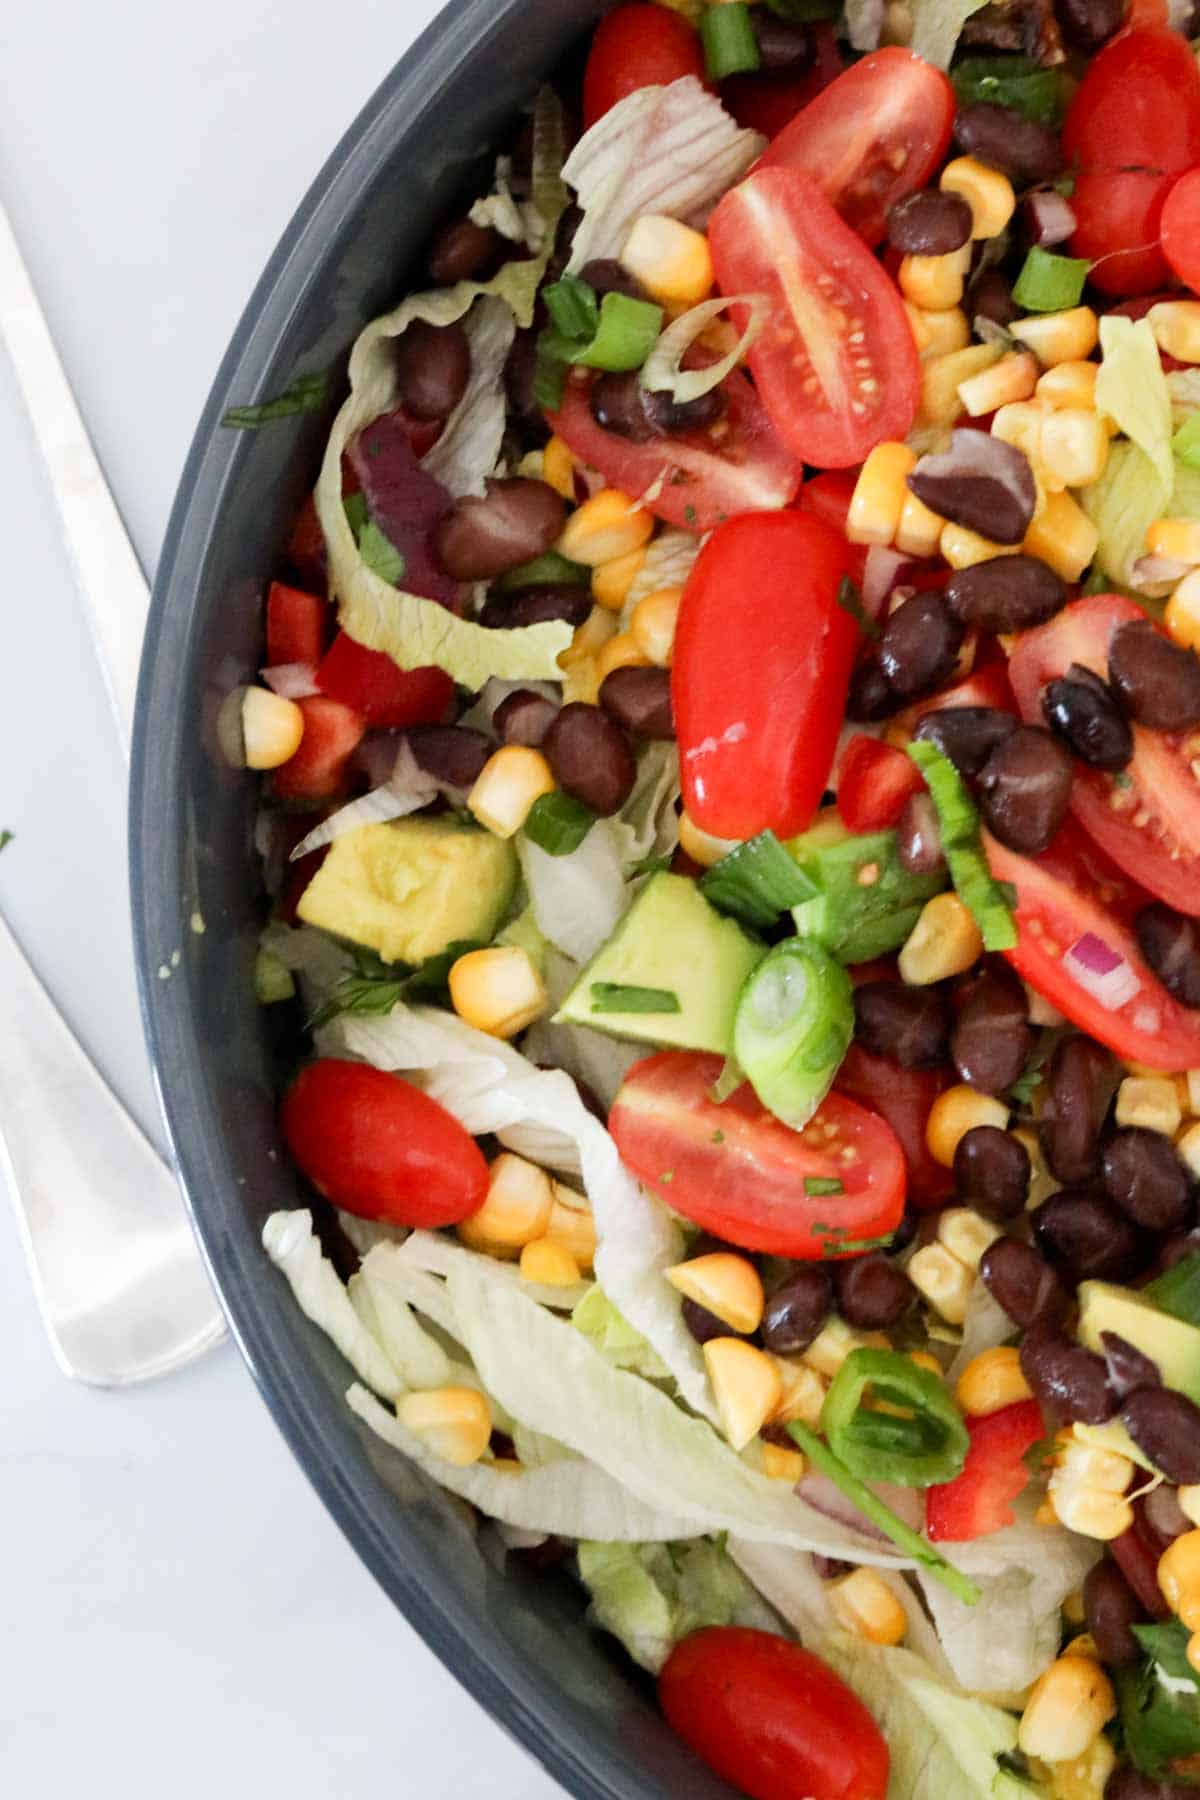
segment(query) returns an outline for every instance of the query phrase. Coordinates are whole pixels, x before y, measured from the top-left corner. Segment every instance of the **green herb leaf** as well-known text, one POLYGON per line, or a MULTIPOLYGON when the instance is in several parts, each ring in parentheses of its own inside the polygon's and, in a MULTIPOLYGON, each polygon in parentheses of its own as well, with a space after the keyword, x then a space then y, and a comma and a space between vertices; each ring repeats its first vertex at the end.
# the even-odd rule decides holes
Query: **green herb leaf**
POLYGON ((575 276, 564 275, 560 280, 545 287, 542 296, 555 329, 567 340, 585 343, 594 337, 599 323, 600 307, 595 291, 589 284, 575 276))
POLYGON ((1034 1048, 1017 1080, 1009 1091, 1008 1098, 1013 1107, 1028 1107, 1042 1079, 1050 1055, 1050 1043, 1048 1035, 1034 1048))
POLYGON ((549 855, 560 856, 572 853, 583 843, 595 821, 595 814, 580 802, 561 790, 539 796, 531 808, 524 826, 526 837, 549 855))
POLYGON ((371 570, 392 587, 398 587, 404 576, 406 564, 405 559, 374 521, 368 519, 358 533, 358 547, 364 561, 371 570))
POLYGON ((812 1197, 843 1194, 844 1190, 844 1183, 839 1178, 804 1177, 804 1190, 806 1195, 812 1197))
POLYGON ((242 430, 256 430, 279 419, 321 410, 328 398, 330 377, 327 371, 318 373, 298 376, 284 391, 273 399, 256 405, 236 406, 227 410, 221 421, 223 427, 242 430))
POLYGON ((0 850, 6 848, 14 839, 15 834, 11 830, 5 829, 0 829, 0 850))
POLYGON ((879 639, 881 632, 879 625, 866 611, 863 604, 860 590, 849 576, 843 576, 839 585, 836 598, 837 605, 854 619, 866 637, 871 640, 879 639))
POLYGON ((354 951, 355 972, 344 977, 327 1000, 308 1021, 308 1028, 314 1030, 343 1014, 359 1016, 386 1016, 400 1001, 433 1004, 448 1004, 448 980, 451 967, 458 958, 483 946, 476 940, 455 940, 444 950, 415 967, 386 963, 373 952, 357 946, 354 951))
POLYGON ((1054 1437, 1046 1437, 1036 1442, 1022 1455, 1022 1462, 1032 1475, 1039 1475, 1046 1464, 1059 1454, 1061 1447, 1054 1437))
POLYGON ((1051 126, 1060 124, 1066 109, 1066 86, 1060 69, 1042 69, 1032 58, 1007 55, 964 57, 950 73, 960 108, 984 102, 1006 107, 1033 121, 1051 126))
POLYGON ((677 1014, 682 1010, 678 995, 671 990, 603 981, 590 984, 591 1010, 596 1013, 677 1014))
POLYGON ((671 856, 654 853, 650 853, 635 864, 630 872, 631 879, 662 872, 669 872, 673 860, 671 856))
POLYGON ((1164 1312, 1189 1324, 1200 1327, 1200 1255, 1192 1254, 1182 1258, 1169 1269, 1146 1285, 1140 1296, 1164 1312))
POLYGON ((1139 1667, 1114 1672, 1126 1751, 1137 1769, 1152 1778, 1167 1773, 1172 1762, 1200 1753, 1200 1695, 1186 1658, 1187 1631, 1177 1620, 1157 1626, 1133 1628, 1148 1653, 1139 1667), (1166 1685, 1175 1681, 1191 1683, 1185 1690, 1166 1685))
POLYGON ((837 1235, 837 1228, 833 1228, 834 1233, 822 1247, 822 1257, 855 1256, 886 1248, 893 1242, 894 1233, 869 1238, 857 1239, 837 1235))

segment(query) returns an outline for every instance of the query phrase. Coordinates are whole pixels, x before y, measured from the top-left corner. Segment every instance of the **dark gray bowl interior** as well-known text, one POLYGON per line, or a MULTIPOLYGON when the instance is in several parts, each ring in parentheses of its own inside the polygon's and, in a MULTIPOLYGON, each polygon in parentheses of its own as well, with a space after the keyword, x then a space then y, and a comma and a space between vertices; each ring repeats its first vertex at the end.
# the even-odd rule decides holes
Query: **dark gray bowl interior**
POLYGON ((280 1428, 329 1509, 398 1606, 473 1694, 575 1794, 593 1800, 728 1799, 730 1790, 704 1772, 661 1723, 648 1693, 582 1624, 580 1603, 568 1584, 517 1569, 501 1576, 484 1557, 456 1505, 360 1427, 342 1403, 349 1372, 336 1352, 301 1316, 258 1245, 267 1213, 297 1203, 297 1185, 277 1150, 272 1045, 252 993, 252 966, 262 904, 252 844, 256 785, 222 768, 211 738, 216 699, 261 663, 261 602, 299 498, 315 474, 327 418, 295 418, 250 435, 220 429, 226 406, 278 393, 297 373, 343 366, 358 328, 419 278, 417 254, 485 152, 567 46, 604 7, 596 0, 456 0, 385 83, 320 174, 261 279, 221 368, 186 466, 160 568, 142 672, 131 801, 132 880, 141 991, 161 1098, 196 1228, 240 1347, 280 1428), (169 982, 155 972, 179 950, 182 958, 169 982))

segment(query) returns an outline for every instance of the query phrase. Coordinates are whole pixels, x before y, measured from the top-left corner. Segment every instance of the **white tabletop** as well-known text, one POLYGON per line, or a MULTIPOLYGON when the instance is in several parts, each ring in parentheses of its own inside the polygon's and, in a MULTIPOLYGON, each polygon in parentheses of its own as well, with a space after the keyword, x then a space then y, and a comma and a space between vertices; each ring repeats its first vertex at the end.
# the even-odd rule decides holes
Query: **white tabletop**
MULTIPOLYGON (((263 1792, 296 1800, 490 1797, 547 1800, 561 1791, 500 1733, 427 1652, 355 1558, 292 1461, 232 1348, 161 1384, 111 1395, 71 1385, 58 1373, 42 1335, 8 1207, 0 1200, 0 1460, 5 1576, 0 1618, 0 1776, 6 1791, 39 1800, 92 1790, 136 1800, 204 1800, 263 1792)), ((145 567, 153 569, 188 441, 219 358, 255 278, 319 163, 396 58, 437 9, 438 0, 208 0, 197 8, 133 0, 43 0, 3 8, 0 185, 84 413, 145 567)), ((0 860, 2 906, 73 1025, 138 1117, 161 1144, 136 1013, 124 888, 124 771, 11 371, 0 353, 0 511, 6 651, 0 659, 0 825, 17 835, 0 860)))

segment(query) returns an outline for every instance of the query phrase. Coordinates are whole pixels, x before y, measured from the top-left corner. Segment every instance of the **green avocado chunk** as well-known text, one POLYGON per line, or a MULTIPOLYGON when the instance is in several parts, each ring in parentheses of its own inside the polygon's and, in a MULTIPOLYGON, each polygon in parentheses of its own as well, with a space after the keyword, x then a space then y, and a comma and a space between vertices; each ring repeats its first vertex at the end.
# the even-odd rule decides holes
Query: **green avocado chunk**
POLYGON ((1181 1392, 1200 1405, 1200 1329, 1164 1312, 1131 1289, 1099 1281, 1086 1281, 1079 1286, 1079 1340, 1089 1349, 1102 1352, 1101 1334, 1107 1331, 1119 1335, 1158 1365, 1164 1384, 1181 1392))
POLYGON ((519 866, 513 845, 495 836, 444 817, 404 819, 360 827, 338 837, 301 898, 296 912, 304 922, 376 951, 384 961, 419 965, 457 941, 489 941, 508 910, 517 885, 519 866))
POLYGON ((689 877, 661 872, 651 878, 625 914, 615 932, 584 971, 556 1014, 554 1023, 585 1024, 619 1036, 658 1045, 730 1054, 738 996, 747 978, 766 953, 765 946, 751 938, 737 923, 715 911, 689 877), (637 1010, 620 1010, 621 989, 627 989, 637 1010))
POLYGON ((808 831, 787 843, 789 852, 817 890, 817 896, 792 909, 798 935, 821 943, 845 965, 868 961, 897 949, 911 933, 927 900, 947 887, 949 878, 945 869, 922 875, 909 874, 899 860, 894 830, 852 835, 833 809, 826 809, 808 831))

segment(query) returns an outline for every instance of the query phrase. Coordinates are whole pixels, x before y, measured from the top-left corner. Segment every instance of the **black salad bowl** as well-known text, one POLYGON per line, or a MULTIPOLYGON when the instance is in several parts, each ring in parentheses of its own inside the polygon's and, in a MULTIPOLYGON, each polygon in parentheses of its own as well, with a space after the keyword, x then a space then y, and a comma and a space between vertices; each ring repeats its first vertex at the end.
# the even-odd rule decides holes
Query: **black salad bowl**
POLYGON ((255 780, 222 767, 214 733, 219 699, 261 663, 262 598, 300 499, 314 479, 330 414, 289 417, 255 433, 221 429, 226 408, 281 393, 298 375, 330 370, 337 389, 351 342, 363 323, 421 281, 420 256, 431 232, 486 165, 487 154, 543 77, 604 10, 600 0, 455 0, 387 79, 320 173, 261 278, 221 367, 187 462, 161 562, 142 670, 131 797, 132 886, 142 999, 163 1108, 198 1236, 239 1346, 280 1429, 333 1516, 401 1610, 474 1696, 565 1785, 585 1800, 728 1800, 731 1791, 697 1764, 660 1719, 650 1691, 584 1624, 582 1601, 568 1580, 488 1560, 461 1508, 362 1427, 342 1402, 350 1373, 338 1354, 300 1314, 259 1246, 260 1229, 270 1211, 297 1204, 298 1187, 279 1150, 272 1100, 279 1075, 265 1015, 255 1005, 252 969, 263 904, 254 848, 255 780))

